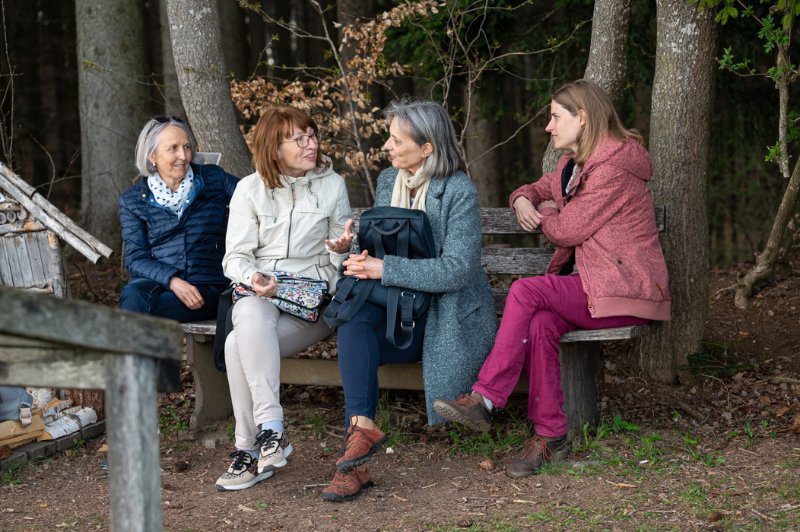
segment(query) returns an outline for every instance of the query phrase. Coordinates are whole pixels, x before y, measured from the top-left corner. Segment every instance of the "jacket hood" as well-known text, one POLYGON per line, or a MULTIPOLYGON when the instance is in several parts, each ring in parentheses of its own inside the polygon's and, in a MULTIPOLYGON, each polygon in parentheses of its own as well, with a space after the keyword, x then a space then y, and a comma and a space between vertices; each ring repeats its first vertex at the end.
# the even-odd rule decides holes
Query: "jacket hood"
POLYGON ((588 172, 593 166, 605 163, 610 164, 646 182, 652 178, 652 164, 650 156, 644 146, 633 139, 626 139, 622 141, 614 139, 604 139, 587 161, 582 172, 588 172))

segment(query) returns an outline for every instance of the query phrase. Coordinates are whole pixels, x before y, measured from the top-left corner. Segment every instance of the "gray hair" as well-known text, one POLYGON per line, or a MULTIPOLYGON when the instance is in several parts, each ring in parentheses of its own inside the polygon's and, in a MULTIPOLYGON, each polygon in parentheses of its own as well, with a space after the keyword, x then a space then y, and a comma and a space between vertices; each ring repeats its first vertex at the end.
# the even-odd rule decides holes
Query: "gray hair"
POLYGON ((150 161, 150 157, 155 153, 160 135, 164 129, 170 126, 176 126, 182 129, 186 134, 189 140, 191 146, 192 154, 196 153, 197 143, 195 138, 191 130, 186 122, 179 118, 168 116, 155 116, 148 121, 144 126, 139 135, 135 151, 135 163, 137 168, 141 175, 148 176, 156 173, 157 169, 150 161))
POLYGON ((465 166, 463 152, 458 142, 454 128, 446 110, 438 103, 431 101, 412 101, 404 99, 391 102, 384 112, 387 119, 391 120, 396 118, 404 131, 409 134, 415 143, 420 146, 429 142, 433 148, 431 155, 424 159, 423 172, 432 178, 446 178, 465 166))

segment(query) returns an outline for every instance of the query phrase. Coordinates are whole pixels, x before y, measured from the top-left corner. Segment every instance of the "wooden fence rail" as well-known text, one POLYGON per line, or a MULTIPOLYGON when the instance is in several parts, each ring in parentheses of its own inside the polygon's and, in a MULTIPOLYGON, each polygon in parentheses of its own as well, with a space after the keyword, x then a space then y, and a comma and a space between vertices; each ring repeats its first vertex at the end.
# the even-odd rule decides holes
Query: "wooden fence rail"
POLYGON ((131 313, 78 301, 69 301, 7 287, 0 286, 0 385, 14 385, 105 390, 112 528, 121 531, 149 531, 162 529, 159 442, 157 423, 156 382, 157 360, 180 360, 183 331, 177 322, 131 313))

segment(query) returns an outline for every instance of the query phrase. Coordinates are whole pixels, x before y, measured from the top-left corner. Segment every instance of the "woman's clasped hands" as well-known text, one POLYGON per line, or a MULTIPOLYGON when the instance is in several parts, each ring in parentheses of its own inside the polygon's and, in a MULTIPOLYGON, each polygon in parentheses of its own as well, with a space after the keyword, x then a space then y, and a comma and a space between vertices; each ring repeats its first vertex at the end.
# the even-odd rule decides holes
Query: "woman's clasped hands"
POLYGON ((534 231, 541 224, 542 218, 541 211, 546 208, 558 209, 556 203, 551 200, 547 200, 539 204, 538 209, 534 207, 530 201, 524 197, 518 197, 515 201, 513 207, 519 224, 521 228, 527 231, 534 231))
POLYGON ((383 260, 370 256, 366 249, 359 254, 352 254, 342 263, 345 268, 344 274, 357 277, 359 279, 381 279, 383 271, 383 260))

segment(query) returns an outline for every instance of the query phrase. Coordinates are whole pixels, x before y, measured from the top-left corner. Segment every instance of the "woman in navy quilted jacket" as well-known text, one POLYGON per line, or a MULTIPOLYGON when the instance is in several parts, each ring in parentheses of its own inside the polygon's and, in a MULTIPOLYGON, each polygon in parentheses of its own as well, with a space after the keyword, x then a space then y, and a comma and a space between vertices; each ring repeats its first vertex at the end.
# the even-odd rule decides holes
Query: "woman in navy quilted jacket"
POLYGON ((125 266, 131 279, 121 292, 120 308, 184 322, 216 318, 218 295, 229 283, 223 274, 222 261, 225 251, 225 238, 229 203, 238 181, 237 177, 227 173, 216 165, 199 165, 191 163, 196 147, 196 141, 187 123, 177 117, 157 116, 147 122, 140 133, 136 148, 136 165, 142 177, 122 195, 119 202, 125 266))

